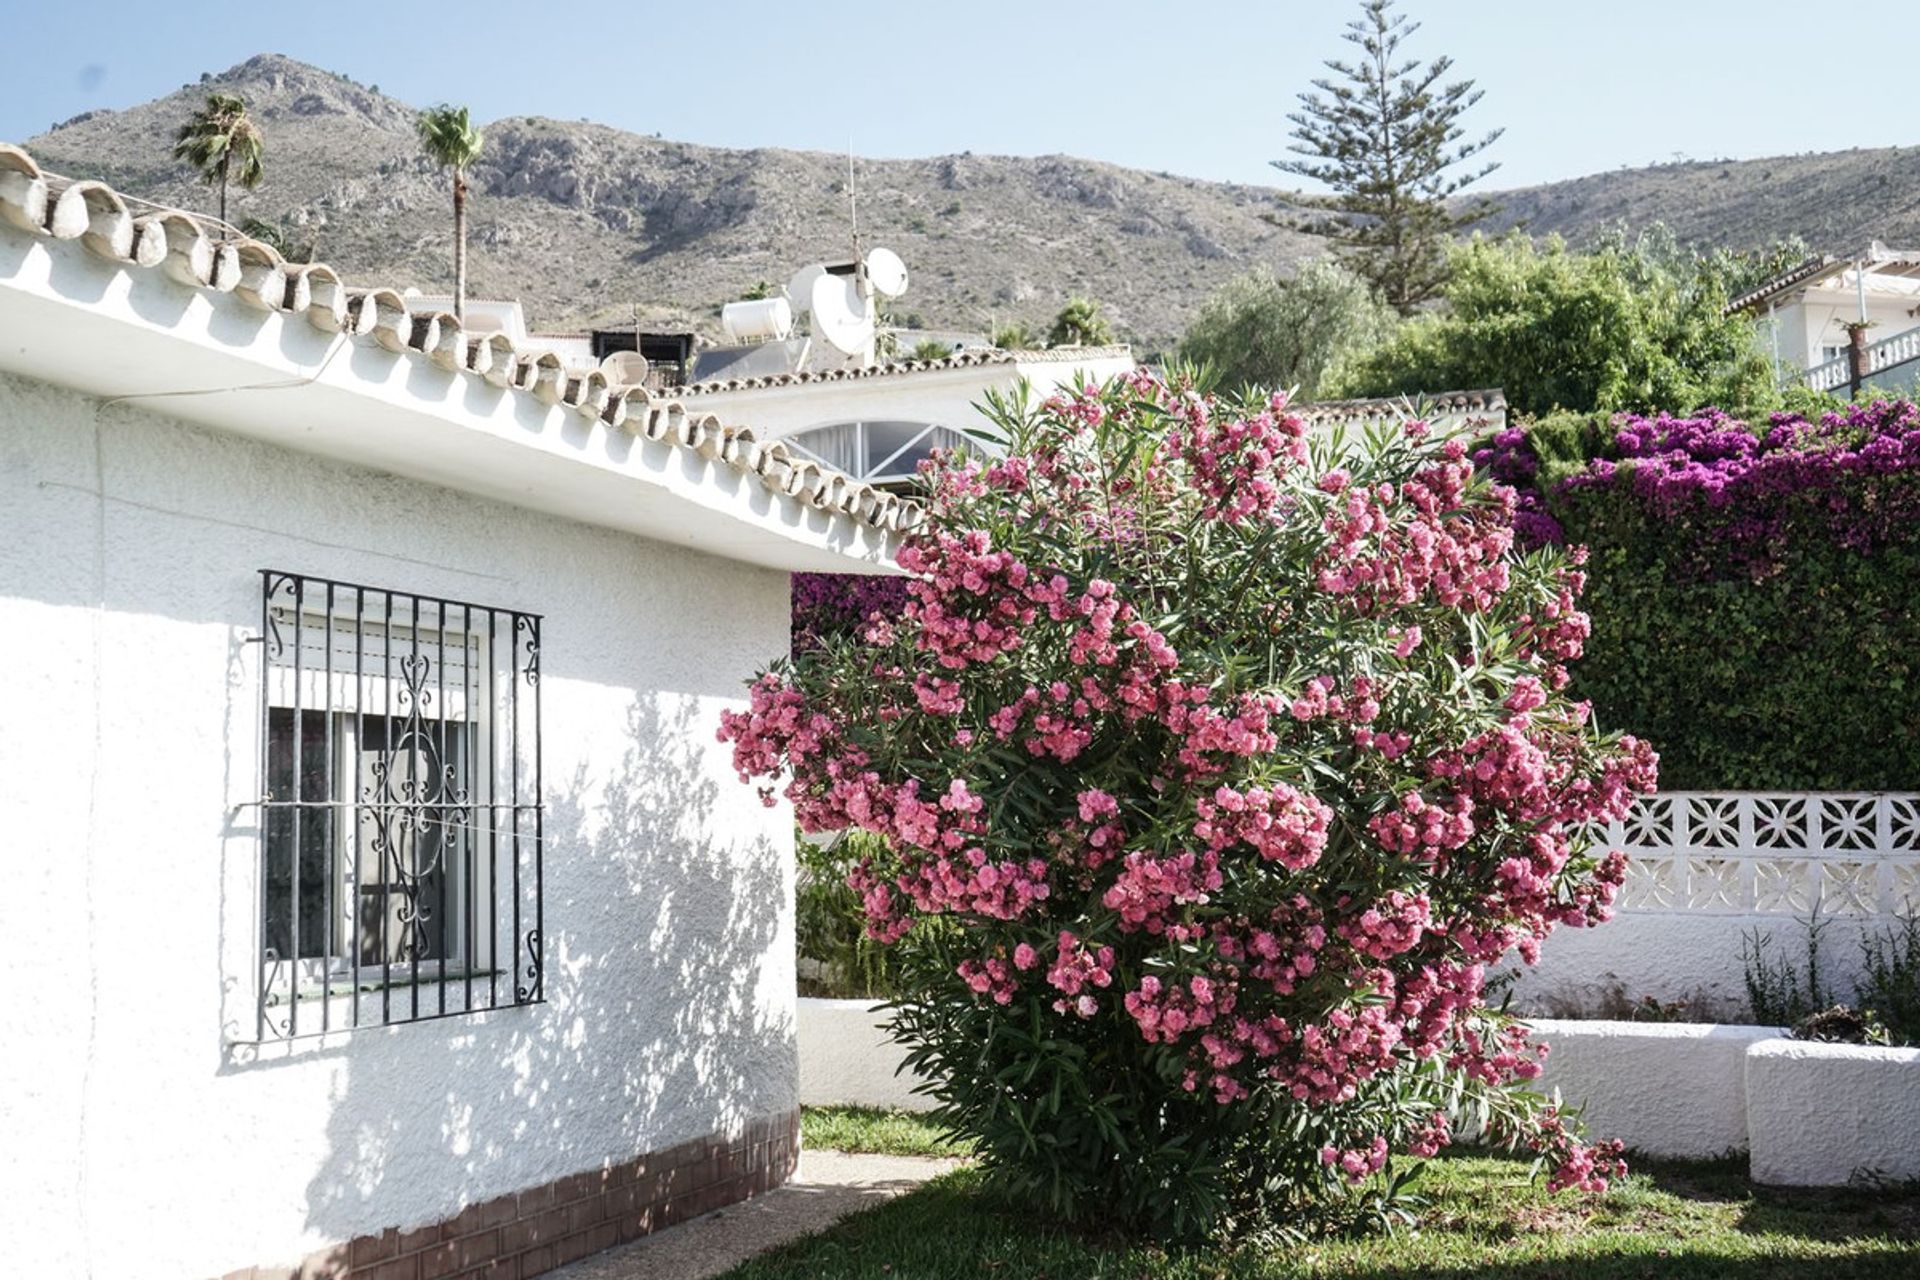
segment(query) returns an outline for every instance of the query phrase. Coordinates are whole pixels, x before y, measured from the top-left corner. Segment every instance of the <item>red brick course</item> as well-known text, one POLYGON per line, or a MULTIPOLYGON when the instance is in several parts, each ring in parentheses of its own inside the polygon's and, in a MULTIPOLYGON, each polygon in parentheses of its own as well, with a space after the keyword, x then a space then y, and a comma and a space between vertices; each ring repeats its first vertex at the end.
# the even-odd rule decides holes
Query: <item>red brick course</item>
POLYGON ((751 1120, 739 1136, 712 1135, 611 1166, 589 1170, 472 1205, 442 1222, 403 1230, 391 1228, 322 1249, 295 1266, 247 1267, 230 1272, 220 1280, 527 1280, 596 1252, 773 1189, 790 1179, 800 1151, 798 1111, 751 1120))

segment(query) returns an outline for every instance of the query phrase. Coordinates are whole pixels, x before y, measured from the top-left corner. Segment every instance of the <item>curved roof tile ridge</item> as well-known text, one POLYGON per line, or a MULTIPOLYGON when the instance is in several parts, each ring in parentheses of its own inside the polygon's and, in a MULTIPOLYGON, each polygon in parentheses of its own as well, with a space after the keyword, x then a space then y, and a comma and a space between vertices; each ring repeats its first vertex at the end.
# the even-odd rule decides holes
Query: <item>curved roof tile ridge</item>
POLYGON ((942 358, 929 360, 903 359, 866 367, 843 367, 731 378, 720 377, 689 384, 680 389, 683 395, 700 395, 757 390, 794 385, 928 373, 1005 364, 1038 363, 1064 363, 1080 360, 1099 360, 1131 357, 1131 348, 1123 344, 1095 346, 1030 349, 973 348, 961 350, 942 358))
POLYGON ((1438 412, 1461 413, 1485 413, 1504 412, 1508 406, 1502 388, 1484 388, 1425 395, 1393 396, 1297 403, 1288 408, 1309 421, 1347 420, 1389 413, 1400 413, 1416 408, 1427 408, 1438 412))
MULTIPOLYGON (((884 532, 906 533, 920 524, 919 506, 808 462, 802 471, 778 444, 758 442, 748 428, 724 425, 714 413, 691 413, 676 399, 660 399, 641 385, 614 385, 600 370, 570 376, 552 351, 520 351, 504 334, 467 332, 451 314, 434 310, 413 311, 396 288, 348 288, 337 271, 324 263, 289 263, 267 243, 239 235, 215 219, 127 197, 100 181, 70 179, 43 169, 24 148, 0 141, 0 221, 34 236, 78 241, 90 252, 128 268, 157 271, 182 288, 231 293, 248 306, 301 318, 318 329, 371 341, 398 355, 427 360, 446 370, 483 378, 497 387, 559 405, 633 435, 690 450, 729 468, 754 476, 766 488, 884 532)), ((710 385, 681 389, 683 394, 718 388, 710 385)))

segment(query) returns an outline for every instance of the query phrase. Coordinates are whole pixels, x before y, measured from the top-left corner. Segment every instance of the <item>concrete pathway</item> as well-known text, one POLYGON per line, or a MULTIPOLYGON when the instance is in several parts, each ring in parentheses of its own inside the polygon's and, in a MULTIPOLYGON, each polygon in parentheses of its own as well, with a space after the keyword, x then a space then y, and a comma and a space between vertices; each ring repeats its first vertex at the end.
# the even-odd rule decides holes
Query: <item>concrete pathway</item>
POLYGON ((774 1191, 603 1252, 547 1274, 551 1280, 707 1280, 780 1245, 822 1231, 850 1213, 883 1203, 964 1162, 957 1159, 860 1154, 804 1149, 794 1179, 774 1191))

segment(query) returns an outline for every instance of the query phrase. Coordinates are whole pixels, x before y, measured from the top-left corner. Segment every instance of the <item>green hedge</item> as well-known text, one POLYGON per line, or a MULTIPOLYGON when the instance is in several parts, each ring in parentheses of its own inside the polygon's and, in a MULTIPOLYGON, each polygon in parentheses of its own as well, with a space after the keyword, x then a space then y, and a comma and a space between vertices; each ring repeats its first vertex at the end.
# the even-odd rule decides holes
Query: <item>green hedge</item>
POLYGON ((1611 495, 1573 503, 1563 519, 1569 538, 1592 548, 1586 606, 1594 622, 1586 656, 1575 666, 1575 690, 1593 702, 1602 727, 1628 730, 1656 744, 1664 789, 1913 789, 1920 786, 1920 699, 1914 664, 1920 652, 1920 559, 1910 546, 1870 559, 1831 545, 1797 548, 1775 575, 1759 581, 1691 578, 1663 542, 1661 527, 1611 495))
MULTIPOLYGON (((1590 547, 1589 580, 1583 603, 1594 624, 1585 655, 1573 668, 1574 691, 1592 702, 1601 728, 1631 731, 1656 745, 1663 789, 1920 790, 1920 438, 1913 406, 1895 403, 1784 419, 1810 433, 1804 442, 1764 444, 1715 503, 1679 482, 1662 498, 1635 482, 1635 467, 1661 467, 1657 460, 1622 459, 1611 479, 1568 490, 1566 478, 1590 473, 1589 460, 1620 458, 1619 429, 1661 430, 1667 421, 1558 414, 1523 429, 1524 441, 1477 455, 1559 523, 1566 542, 1590 547), (1862 444, 1876 440, 1896 461, 1864 466, 1862 444)), ((1682 430, 1744 428, 1729 419, 1674 422, 1682 430)), ((1712 460, 1713 447, 1696 445, 1696 455, 1712 460)))

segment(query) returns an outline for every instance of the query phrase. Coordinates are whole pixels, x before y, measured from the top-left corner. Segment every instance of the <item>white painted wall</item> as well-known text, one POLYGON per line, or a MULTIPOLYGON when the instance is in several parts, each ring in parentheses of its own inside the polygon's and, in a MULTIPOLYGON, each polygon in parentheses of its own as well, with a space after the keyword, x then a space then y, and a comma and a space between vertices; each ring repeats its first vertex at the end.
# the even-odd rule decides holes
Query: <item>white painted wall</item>
POLYGON ((1775 1029, 1740 1025, 1676 1024, 1532 1019, 1529 1024, 1550 1046, 1544 1072, 1534 1085, 1541 1091, 1557 1091, 1567 1104, 1584 1108, 1583 1121, 1595 1137, 1621 1140, 1636 1151, 1669 1158, 1712 1157, 1747 1148, 1746 1054, 1752 1046, 1779 1034, 1775 1029))
MULTIPOLYGON (((1777 353, 1783 369, 1810 368, 1823 362, 1823 346, 1845 346, 1849 340, 1844 325, 1861 317, 1860 301, 1850 271, 1837 281, 1810 288, 1770 314, 1764 310, 1757 316, 1763 348, 1771 354, 1776 350, 1770 326, 1778 326, 1777 353)), ((1864 316, 1873 324, 1866 335, 1870 344, 1920 325, 1914 313, 1920 297, 1868 292, 1864 316)))
POLYGON ((806 998, 798 1000, 798 1041, 800 1068, 800 1100, 808 1106, 852 1105, 926 1111, 934 1105, 930 1098, 911 1092, 923 1080, 918 1074, 897 1071, 904 1059, 904 1049, 890 1039, 882 1027, 884 1017, 876 1002, 856 999, 806 998))
POLYGON ((1862 1181, 1908 1181, 1920 1178, 1920 1050, 1816 1044, 1778 1038, 1753 1047, 1746 1060, 1752 1175, 1756 1181, 1775 1185, 1830 1186, 1862 1181))
POLYGON ((788 575, 338 464, 0 374, 0 795, 10 1016, 0 1060, 0 1202, 11 1225, 6 1272, 31 1277, 193 1276, 282 1261, 364 1231, 436 1221, 477 1200, 789 1109, 796 1103, 790 816, 737 783, 714 733, 720 708, 741 704, 743 677, 787 645, 788 575), (251 1026, 254 929, 257 651, 258 569, 268 566, 542 612, 549 1005, 309 1041, 249 1063, 226 1042, 228 1026, 251 1026))
POLYGON ((1686 1002, 1689 1019, 1750 1020, 1742 957, 1743 940, 1756 933, 1770 940, 1769 958, 1790 960, 1803 976, 1808 969, 1806 922, 1817 904, 1822 912, 1820 967, 1829 999, 1849 1000, 1862 965, 1862 937, 1899 928, 1903 914, 1920 907, 1920 796, 1913 793, 1713 793, 1673 791, 1638 801, 1628 816, 1605 831, 1603 847, 1626 851, 1629 868, 1614 920, 1596 929, 1560 928, 1543 943, 1539 965, 1520 971, 1515 1007, 1532 1014, 1591 1017, 1646 998, 1686 1002))
MULTIPOLYGON (((1791 960, 1802 974, 1806 971, 1805 930, 1792 914, 1725 914, 1701 911, 1626 909, 1598 929, 1558 928, 1543 945, 1538 965, 1521 970, 1515 989, 1515 1007, 1542 1014, 1594 1016, 1649 997, 1665 1002, 1685 1002, 1685 1017, 1742 1020, 1751 1017, 1742 964, 1742 942, 1756 929, 1771 940, 1766 954, 1791 960)), ((1861 965, 1860 940, 1866 932, 1891 926, 1890 917, 1833 917, 1821 940, 1823 980, 1836 984, 1842 999, 1850 998, 1861 965)))

